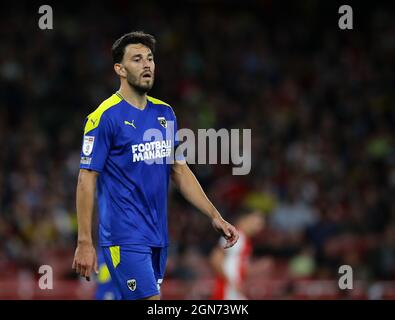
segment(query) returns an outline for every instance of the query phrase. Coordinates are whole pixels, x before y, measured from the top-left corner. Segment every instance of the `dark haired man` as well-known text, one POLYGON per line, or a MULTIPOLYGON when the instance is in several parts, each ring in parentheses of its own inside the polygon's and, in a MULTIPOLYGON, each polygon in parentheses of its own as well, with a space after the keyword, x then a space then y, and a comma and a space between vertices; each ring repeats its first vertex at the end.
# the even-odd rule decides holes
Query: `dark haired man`
POLYGON ((186 199, 211 219, 213 227, 222 234, 226 241, 225 248, 231 247, 238 241, 238 234, 235 228, 223 219, 220 214, 206 196, 195 177, 181 156, 172 159, 177 142, 176 135, 177 127, 175 114, 169 104, 147 95, 154 83, 155 65, 154 61, 155 41, 154 36, 141 32, 132 32, 124 35, 114 43, 112 49, 114 69, 120 79, 120 89, 103 103, 86 118, 76 197, 78 225, 78 242, 72 267, 79 274, 89 279, 91 272, 97 270, 97 259, 91 233, 94 198, 97 186, 99 214, 99 241, 112 279, 118 287, 122 299, 159 299, 167 256, 168 237, 167 228, 167 199, 169 176, 186 199), (154 130, 165 138, 155 141, 147 140, 146 133, 154 130))

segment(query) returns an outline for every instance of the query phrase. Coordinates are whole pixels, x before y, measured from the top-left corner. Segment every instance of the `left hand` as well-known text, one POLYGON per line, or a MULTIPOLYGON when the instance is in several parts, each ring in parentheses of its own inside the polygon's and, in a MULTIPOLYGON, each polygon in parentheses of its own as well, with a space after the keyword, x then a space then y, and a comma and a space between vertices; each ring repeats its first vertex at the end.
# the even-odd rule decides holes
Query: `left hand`
POLYGON ((214 228, 218 232, 224 237, 227 241, 224 247, 226 249, 232 247, 238 241, 239 237, 238 231, 237 231, 235 227, 226 221, 222 218, 218 217, 212 219, 212 224, 214 228))

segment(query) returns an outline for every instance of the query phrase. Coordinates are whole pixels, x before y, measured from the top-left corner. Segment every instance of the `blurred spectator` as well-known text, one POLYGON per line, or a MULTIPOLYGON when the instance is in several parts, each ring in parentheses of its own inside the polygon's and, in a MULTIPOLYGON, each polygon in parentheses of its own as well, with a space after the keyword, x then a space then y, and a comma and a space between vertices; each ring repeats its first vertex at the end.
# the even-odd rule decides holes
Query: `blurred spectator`
POLYGON ((216 279, 214 288, 212 298, 218 300, 242 300, 246 299, 244 286, 249 266, 249 262, 252 252, 251 238, 261 232, 264 226, 264 219, 262 213, 258 211, 245 211, 238 215, 233 223, 239 232, 240 237, 237 243, 231 248, 225 249, 226 240, 222 238, 217 246, 212 250, 210 257, 210 261, 216 274, 216 279))

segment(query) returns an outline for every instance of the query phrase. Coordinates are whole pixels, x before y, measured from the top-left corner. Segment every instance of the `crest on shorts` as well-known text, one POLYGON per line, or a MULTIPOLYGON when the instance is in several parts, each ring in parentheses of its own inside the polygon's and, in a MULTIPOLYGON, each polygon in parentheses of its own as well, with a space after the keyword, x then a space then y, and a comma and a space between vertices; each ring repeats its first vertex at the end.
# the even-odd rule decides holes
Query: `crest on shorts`
POLYGON ((127 284, 128 288, 132 291, 136 291, 135 290, 137 286, 136 280, 134 279, 129 279, 131 280, 127 280, 127 284))
POLYGON ((167 122, 165 118, 163 117, 159 117, 157 118, 160 124, 161 125, 163 126, 161 127, 167 128, 167 122))

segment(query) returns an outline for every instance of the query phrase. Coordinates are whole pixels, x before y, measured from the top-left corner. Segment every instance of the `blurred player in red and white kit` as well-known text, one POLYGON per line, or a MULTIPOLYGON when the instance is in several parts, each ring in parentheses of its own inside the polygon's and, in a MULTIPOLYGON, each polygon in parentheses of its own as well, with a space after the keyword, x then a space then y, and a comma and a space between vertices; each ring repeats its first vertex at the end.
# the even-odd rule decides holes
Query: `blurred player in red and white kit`
POLYGON ((242 300, 246 299, 242 289, 246 277, 248 265, 252 252, 251 238, 263 230, 265 220, 263 214, 259 211, 244 211, 235 219, 235 226, 239 233, 239 240, 237 244, 228 250, 223 250, 224 242, 221 238, 218 244, 213 250, 210 257, 211 264, 216 274, 216 278, 212 297, 211 298, 215 300, 242 300))

